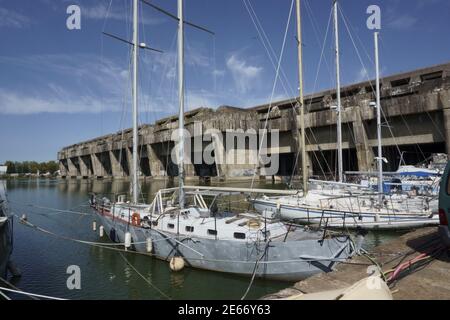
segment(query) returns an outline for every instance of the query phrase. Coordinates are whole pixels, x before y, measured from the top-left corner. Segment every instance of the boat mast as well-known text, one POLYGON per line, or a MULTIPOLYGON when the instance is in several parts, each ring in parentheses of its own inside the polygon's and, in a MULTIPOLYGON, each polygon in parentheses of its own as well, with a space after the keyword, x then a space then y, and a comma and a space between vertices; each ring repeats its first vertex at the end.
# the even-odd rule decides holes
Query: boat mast
POLYGON ((183 5, 183 0, 178 0, 178 17, 179 21, 178 32, 178 68, 179 102, 179 160, 178 168, 179 178, 179 204, 181 209, 184 209, 185 204, 184 185, 184 28, 183 5))
POLYGON ((138 203, 139 190, 138 171, 138 88, 137 90, 138 82, 138 52, 139 48, 138 37, 138 0, 133 0, 133 81, 132 85, 133 107, 133 139, 132 172, 132 199, 134 204, 138 203))
POLYGON ((336 71, 337 98, 337 143, 338 151, 337 149, 338 155, 338 176, 339 182, 343 182, 343 166, 342 143, 342 129, 341 98, 340 71, 340 64, 339 41, 338 16, 338 1, 336 0, 334 2, 334 25, 335 35, 336 71))
POLYGON ((380 97, 379 60, 378 40, 379 32, 374 32, 375 50, 376 75, 376 98, 377 120, 377 129, 378 151, 377 163, 378 167, 378 184, 379 202, 381 206, 383 199, 383 163, 382 146, 381 123, 381 106, 380 97))
POLYGON ((307 155, 306 153, 305 132, 305 121, 304 116, 305 108, 304 103, 303 80, 303 61, 302 40, 301 17, 301 0, 297 0, 296 3, 297 11, 296 9, 297 18, 298 58, 299 87, 299 105, 300 111, 301 133, 301 137, 299 142, 302 155, 302 170, 303 186, 304 194, 307 194, 308 190, 308 176, 306 159, 307 155))

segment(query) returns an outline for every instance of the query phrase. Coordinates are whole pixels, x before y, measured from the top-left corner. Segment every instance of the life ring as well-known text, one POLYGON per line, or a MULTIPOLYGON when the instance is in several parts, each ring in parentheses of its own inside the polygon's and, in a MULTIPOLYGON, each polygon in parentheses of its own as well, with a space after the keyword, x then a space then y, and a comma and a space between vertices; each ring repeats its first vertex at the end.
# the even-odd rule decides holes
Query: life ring
POLYGON ((141 219, 140 214, 135 212, 135 213, 132 214, 131 219, 132 225, 136 226, 140 226, 141 222, 141 219))

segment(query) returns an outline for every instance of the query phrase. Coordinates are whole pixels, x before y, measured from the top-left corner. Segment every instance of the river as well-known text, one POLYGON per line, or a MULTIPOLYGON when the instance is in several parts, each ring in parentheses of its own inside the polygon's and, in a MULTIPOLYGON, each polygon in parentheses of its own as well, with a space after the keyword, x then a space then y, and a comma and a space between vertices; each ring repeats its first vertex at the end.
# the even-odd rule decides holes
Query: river
MULTIPOLYGON (((7 181, 8 198, 13 212, 18 216, 26 214, 29 222, 56 235, 51 235, 21 224, 16 217, 14 224, 14 243, 13 260, 23 272, 22 277, 11 281, 18 287, 25 291, 68 299, 168 299, 218 299, 227 300, 240 299, 249 284, 249 278, 187 268, 178 273, 171 272, 168 263, 144 256, 128 253, 123 256, 117 252, 64 239, 57 236, 96 242, 108 242, 108 239, 100 239, 98 233, 92 230, 93 217, 71 213, 54 211, 46 208, 92 213, 87 204, 89 193, 115 194, 128 193, 130 183, 120 180, 66 180, 34 179, 13 179, 7 181), (81 273, 81 289, 68 290, 67 281, 70 276, 67 272, 69 266, 78 266, 81 273), (147 283, 136 271, 148 279, 147 283), (132 264, 135 270, 128 263, 132 264)), ((290 283, 256 279, 247 297, 255 299, 287 287, 290 283)), ((142 182, 142 196, 148 201, 158 189, 171 185, 164 181, 142 182)), ((371 247, 398 235, 397 234, 371 234, 367 236, 366 247, 371 247)), ((229 186, 249 187, 250 181, 225 184, 229 186)), ((281 184, 270 185, 257 183, 255 187, 283 188, 281 184)))

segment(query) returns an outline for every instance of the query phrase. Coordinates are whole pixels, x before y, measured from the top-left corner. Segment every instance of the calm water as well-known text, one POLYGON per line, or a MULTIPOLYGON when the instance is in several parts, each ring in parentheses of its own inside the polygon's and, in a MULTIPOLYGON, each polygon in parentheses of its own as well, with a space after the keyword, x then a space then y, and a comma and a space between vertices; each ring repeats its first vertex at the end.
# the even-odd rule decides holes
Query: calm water
MULTIPOLYGON (((13 283, 24 291, 71 299, 166 299, 163 295, 143 280, 125 261, 118 252, 68 241, 43 233, 20 224, 16 218, 14 225, 14 246, 13 259, 23 272, 23 276, 13 283), (81 290, 67 290, 66 281, 69 276, 66 272, 69 265, 78 265, 81 270, 81 290)), ((27 214, 29 222, 62 236, 96 242, 107 240, 98 238, 98 234, 92 231, 93 217, 66 213, 60 213, 36 207, 46 207, 85 212, 91 212, 87 205, 88 193, 128 193, 129 183, 122 181, 106 181, 44 180, 7 180, 8 196, 12 210, 18 215, 27 214)), ((176 273, 171 272, 166 262, 129 253, 125 256, 132 265, 166 295, 174 299, 240 299, 249 284, 248 278, 186 268, 182 272, 176 273)), ((261 280, 256 279, 247 298, 257 298, 287 287, 290 283, 261 280)), ((153 194, 164 186, 164 182, 143 183, 142 190, 144 198, 151 199, 153 194)), ((367 246, 371 247, 396 235, 394 234, 368 235, 367 246)), ((228 184, 228 186, 248 187, 249 182, 228 184)), ((264 187, 282 188, 281 184, 264 187)))

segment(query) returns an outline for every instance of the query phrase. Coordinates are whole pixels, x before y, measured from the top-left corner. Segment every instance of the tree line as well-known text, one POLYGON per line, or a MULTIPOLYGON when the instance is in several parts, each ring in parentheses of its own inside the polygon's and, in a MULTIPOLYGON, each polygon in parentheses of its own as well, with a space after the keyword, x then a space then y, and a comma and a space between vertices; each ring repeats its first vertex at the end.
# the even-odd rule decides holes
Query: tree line
POLYGON ((7 166, 7 174, 37 174, 38 172, 42 174, 48 173, 53 174, 59 170, 59 166, 57 162, 54 161, 42 162, 29 161, 19 162, 8 161, 3 165, 7 166))

